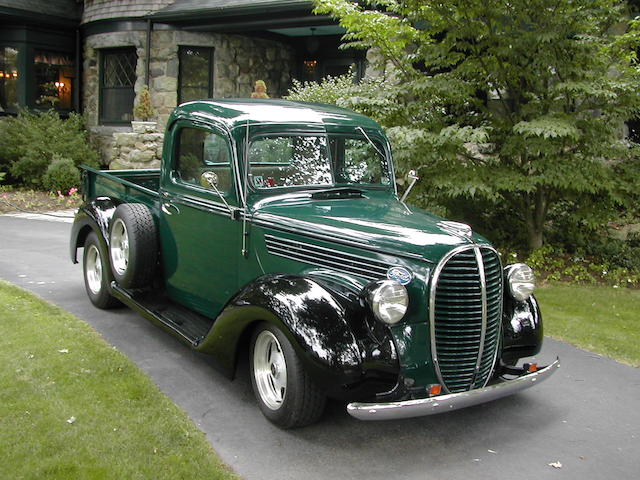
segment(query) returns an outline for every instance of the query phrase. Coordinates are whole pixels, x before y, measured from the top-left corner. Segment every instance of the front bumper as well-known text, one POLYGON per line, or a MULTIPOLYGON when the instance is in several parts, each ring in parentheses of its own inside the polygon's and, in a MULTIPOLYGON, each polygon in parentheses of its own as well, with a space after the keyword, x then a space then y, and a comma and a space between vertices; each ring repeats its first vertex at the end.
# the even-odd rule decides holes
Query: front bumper
POLYGON ((366 403, 358 402, 347 404, 348 413, 359 420, 384 420, 399 419, 431 415, 468 407, 498 399, 528 388, 550 377, 560 366, 560 362, 557 358, 552 364, 533 373, 526 374, 517 378, 483 388, 464 392, 442 395, 428 398, 384 403, 366 403))

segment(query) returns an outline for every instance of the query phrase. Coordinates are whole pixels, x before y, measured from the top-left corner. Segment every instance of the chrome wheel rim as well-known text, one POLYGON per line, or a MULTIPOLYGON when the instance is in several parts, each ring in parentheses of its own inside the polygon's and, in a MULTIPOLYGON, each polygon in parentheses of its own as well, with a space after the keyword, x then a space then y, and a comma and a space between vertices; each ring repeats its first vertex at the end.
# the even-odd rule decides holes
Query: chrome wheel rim
POLYGON ((267 330, 263 330, 258 336, 255 342, 253 354, 253 371, 256 385, 261 399, 267 407, 273 410, 279 409, 282 405, 286 396, 287 372, 285 358, 280 344, 274 334, 267 330))
POLYGON ((111 236, 110 249, 112 265, 117 274, 122 275, 125 273, 129 259, 129 243, 127 230, 124 222, 120 219, 116 219, 113 226, 111 236))
POLYGON ((87 254, 85 273, 88 287, 93 294, 99 294, 102 287, 102 263, 99 251, 95 245, 90 245, 87 254))

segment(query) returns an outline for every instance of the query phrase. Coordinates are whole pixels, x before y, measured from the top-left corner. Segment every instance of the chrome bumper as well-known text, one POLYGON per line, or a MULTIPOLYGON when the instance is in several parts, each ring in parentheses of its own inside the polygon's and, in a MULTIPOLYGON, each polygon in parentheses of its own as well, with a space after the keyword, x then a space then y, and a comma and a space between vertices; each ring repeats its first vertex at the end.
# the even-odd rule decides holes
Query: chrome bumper
POLYGON ((557 358, 553 363, 544 368, 517 378, 483 388, 464 392, 442 395, 428 398, 384 403, 362 403, 358 402, 347 404, 348 413, 359 420, 384 420, 399 419, 431 415, 468 407, 498 399, 528 388, 550 377, 560 366, 560 362, 557 358))

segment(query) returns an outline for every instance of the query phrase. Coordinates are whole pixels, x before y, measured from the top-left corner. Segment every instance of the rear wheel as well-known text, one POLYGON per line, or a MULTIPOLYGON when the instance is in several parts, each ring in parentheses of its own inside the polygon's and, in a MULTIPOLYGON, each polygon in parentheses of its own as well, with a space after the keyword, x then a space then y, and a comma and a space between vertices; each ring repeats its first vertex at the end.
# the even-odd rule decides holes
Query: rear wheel
POLYGON ((96 233, 92 230, 87 237, 84 244, 83 269, 85 286, 88 296, 93 304, 97 307, 103 309, 108 309, 120 305, 119 301, 110 295, 109 286, 113 279, 104 249, 100 242, 96 233))
POLYGON ((252 386, 261 411, 270 421, 283 428, 290 428, 304 426, 315 422, 321 415, 324 409, 326 397, 304 370, 302 364, 290 342, 280 330, 272 325, 263 322, 255 331, 252 338, 250 354, 250 362, 252 386))

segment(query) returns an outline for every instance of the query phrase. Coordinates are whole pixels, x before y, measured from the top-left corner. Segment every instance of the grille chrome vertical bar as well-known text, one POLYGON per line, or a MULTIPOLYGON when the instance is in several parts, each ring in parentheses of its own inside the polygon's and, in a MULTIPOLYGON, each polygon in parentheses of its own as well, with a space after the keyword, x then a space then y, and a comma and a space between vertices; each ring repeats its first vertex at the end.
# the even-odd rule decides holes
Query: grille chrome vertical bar
POLYGON ((487 325, 487 288, 484 263, 480 248, 474 246, 474 252, 478 266, 480 280, 481 300, 482 311, 481 316, 481 321, 482 325, 480 335, 479 349, 475 369, 470 386, 471 389, 475 383, 480 367, 483 354, 487 325))

